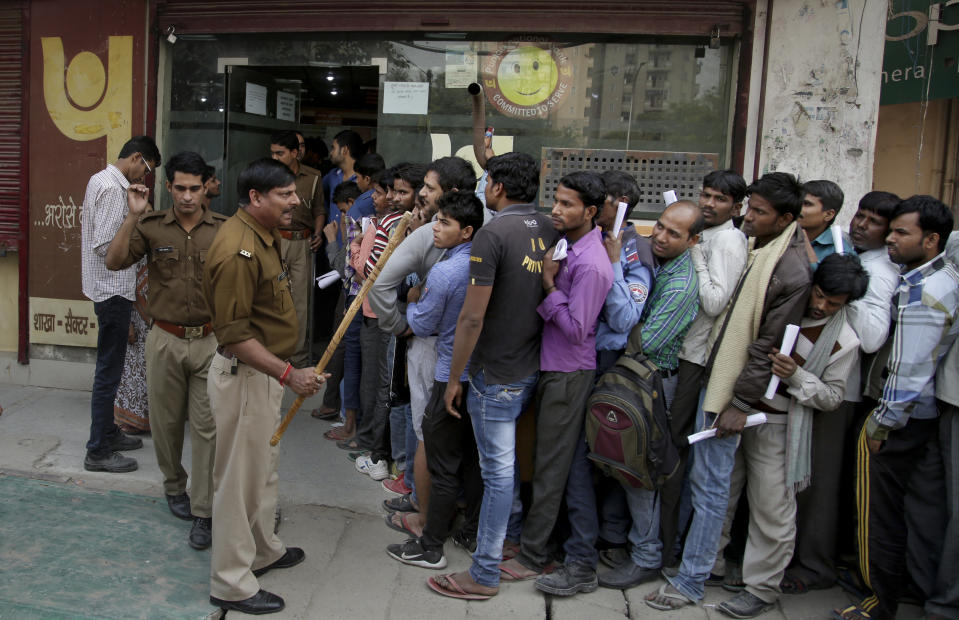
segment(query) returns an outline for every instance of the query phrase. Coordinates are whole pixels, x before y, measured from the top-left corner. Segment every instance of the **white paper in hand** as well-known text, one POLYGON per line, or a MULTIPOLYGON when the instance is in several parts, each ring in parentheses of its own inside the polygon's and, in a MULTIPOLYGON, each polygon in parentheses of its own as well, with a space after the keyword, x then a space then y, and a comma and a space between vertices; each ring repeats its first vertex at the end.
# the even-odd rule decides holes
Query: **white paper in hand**
POLYGON ((364 235, 365 234, 371 222, 371 218, 369 217, 363 217, 361 221, 361 231, 364 235))
POLYGON ((673 203, 678 201, 676 193, 674 190, 669 190, 662 193, 663 197, 664 203, 668 206, 673 203))
POLYGON ((611 233, 613 236, 617 236, 622 227, 625 217, 628 206, 627 203, 619 202, 615 221, 614 226, 611 233))
POLYGON ((326 289, 335 282, 339 282, 340 278, 339 274, 336 270, 332 270, 316 278, 317 286, 321 289, 326 289))
MULTIPOLYGON (((715 427, 689 435, 687 438, 688 443, 692 444, 702 440, 714 437, 716 433, 715 427)), ((765 423, 767 420, 765 413, 757 413, 747 416, 745 427, 750 427, 765 423)))
POLYGON ((562 237, 556 244, 553 251, 552 260, 557 261, 563 260, 567 257, 567 253, 568 245, 566 239, 562 237))
MULTIPOLYGON (((789 356, 792 351, 799 333, 799 326, 794 324, 788 324, 786 327, 780 351, 783 355, 789 356)), ((770 400, 774 397, 780 382, 780 376, 772 375, 766 391, 764 395, 765 399, 770 400)))
POLYGON ((842 227, 838 224, 833 224, 830 228, 834 246, 835 252, 839 254, 843 254, 844 252, 842 236, 842 227))

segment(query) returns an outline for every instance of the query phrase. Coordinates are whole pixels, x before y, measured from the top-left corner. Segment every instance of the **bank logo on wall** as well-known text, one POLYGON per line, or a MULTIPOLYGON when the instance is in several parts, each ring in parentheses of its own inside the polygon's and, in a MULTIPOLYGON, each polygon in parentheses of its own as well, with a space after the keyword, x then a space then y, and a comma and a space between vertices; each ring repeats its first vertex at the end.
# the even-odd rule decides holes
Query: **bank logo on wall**
POLYGON ((52 121, 63 134, 72 140, 88 141, 107 136, 105 161, 115 160, 123 144, 131 137, 133 36, 110 36, 108 42, 108 66, 105 70, 100 58, 91 51, 80 51, 67 64, 61 37, 43 37, 41 41, 43 56, 43 86, 45 105, 52 121))
POLYGON ((571 90, 572 70, 570 60, 564 51, 554 43, 545 41, 512 40, 503 43, 486 59, 482 66, 483 82, 488 101, 504 115, 516 118, 544 117, 563 102, 571 90))

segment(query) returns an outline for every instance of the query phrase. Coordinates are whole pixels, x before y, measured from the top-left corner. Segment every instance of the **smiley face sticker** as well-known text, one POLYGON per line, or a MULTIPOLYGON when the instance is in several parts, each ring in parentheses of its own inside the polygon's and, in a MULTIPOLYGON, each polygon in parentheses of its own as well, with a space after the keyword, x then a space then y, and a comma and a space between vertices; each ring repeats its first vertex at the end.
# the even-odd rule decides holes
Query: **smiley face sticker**
POLYGON ((488 101, 506 116, 518 118, 544 117, 564 100, 570 90, 572 73, 570 62, 564 51, 554 44, 546 42, 510 41, 499 46, 483 63, 483 79, 488 101))

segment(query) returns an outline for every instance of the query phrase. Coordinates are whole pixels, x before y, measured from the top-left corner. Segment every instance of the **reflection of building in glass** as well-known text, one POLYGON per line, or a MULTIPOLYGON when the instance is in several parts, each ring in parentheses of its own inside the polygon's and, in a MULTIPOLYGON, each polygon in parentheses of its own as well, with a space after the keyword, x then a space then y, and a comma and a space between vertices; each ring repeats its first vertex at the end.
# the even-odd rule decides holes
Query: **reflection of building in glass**
POLYGON ((576 135, 582 136, 588 123, 587 112, 590 105, 591 77, 593 61, 592 49, 596 46, 593 44, 567 46, 564 51, 567 53, 572 71, 572 86, 568 97, 554 112, 555 119, 564 125, 573 129, 576 135))
POLYGON ((643 140, 662 140, 663 131, 637 126, 641 116, 654 112, 666 112, 673 104, 690 101, 699 95, 696 79, 700 68, 695 55, 695 47, 659 44, 652 45, 638 44, 634 45, 610 44, 603 46, 593 46, 591 52, 593 63, 592 73, 593 103, 589 110, 590 134, 597 137, 611 137, 616 134, 625 134, 631 120, 633 132, 640 131, 643 140))

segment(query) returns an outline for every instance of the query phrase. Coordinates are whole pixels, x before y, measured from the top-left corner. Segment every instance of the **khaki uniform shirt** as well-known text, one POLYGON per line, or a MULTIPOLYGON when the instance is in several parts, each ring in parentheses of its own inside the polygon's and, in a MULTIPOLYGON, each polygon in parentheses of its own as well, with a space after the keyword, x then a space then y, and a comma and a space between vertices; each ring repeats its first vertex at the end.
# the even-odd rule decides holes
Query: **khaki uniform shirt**
POLYGON ((242 208, 224 224, 209 250, 205 266, 203 284, 204 295, 210 311, 215 334, 220 345, 229 345, 255 338, 277 357, 286 359, 296 352, 298 325, 290 288, 289 278, 280 258, 278 233, 264 228, 242 208))
MULTIPOLYGON (((293 211, 292 224, 288 227, 280 227, 287 230, 300 230, 304 228, 315 229, 315 220, 318 216, 326 214, 323 188, 320 173, 314 169, 300 164, 299 171, 296 175, 295 181, 297 194, 300 199, 300 203, 293 211)), ((314 231, 318 235, 322 231, 314 231)))
POLYGON ((147 313, 154 319, 187 326, 202 325, 211 319, 202 291, 203 270, 208 251, 220 227, 228 219, 223 215, 206 210, 197 225, 188 233, 181 227, 174 214, 174 209, 170 209, 143 215, 131 234, 128 253, 122 264, 122 269, 134 264, 144 256, 148 256, 148 272, 149 292, 147 296, 147 313))

